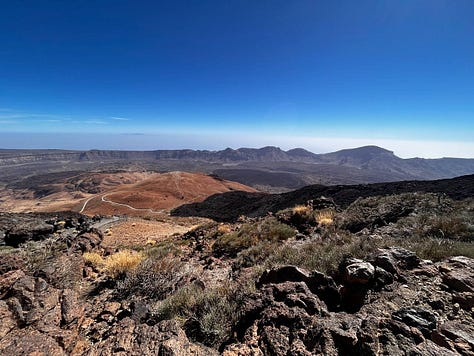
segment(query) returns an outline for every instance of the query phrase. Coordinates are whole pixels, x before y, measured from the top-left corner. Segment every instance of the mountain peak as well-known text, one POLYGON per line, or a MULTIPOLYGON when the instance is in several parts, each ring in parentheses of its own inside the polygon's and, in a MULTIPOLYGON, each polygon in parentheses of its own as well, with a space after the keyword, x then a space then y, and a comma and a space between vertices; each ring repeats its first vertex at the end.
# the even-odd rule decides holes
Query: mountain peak
POLYGON ((374 145, 369 145, 360 147, 357 148, 341 150, 334 153, 351 152, 356 154, 360 153, 371 154, 375 155, 384 154, 394 155, 393 151, 388 150, 374 145))

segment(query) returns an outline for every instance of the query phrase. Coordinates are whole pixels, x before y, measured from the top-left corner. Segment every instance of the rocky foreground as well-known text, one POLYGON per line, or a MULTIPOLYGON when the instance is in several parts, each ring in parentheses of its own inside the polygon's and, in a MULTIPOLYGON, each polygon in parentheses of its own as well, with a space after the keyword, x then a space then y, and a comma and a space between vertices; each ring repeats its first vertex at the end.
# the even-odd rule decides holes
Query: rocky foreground
MULTIPOLYGON (((449 201, 440 207, 436 197, 427 195, 358 202, 327 221, 309 218, 299 210, 317 212, 317 205, 330 205, 323 199, 306 207, 255 220, 248 219, 234 225, 211 224, 179 237, 170 245, 150 247, 139 264, 113 273, 91 257, 107 260, 119 252, 102 248, 103 234, 82 217, 69 217, 67 227, 62 217, 48 217, 41 236, 25 231, 11 235, 19 229, 14 223, 26 216, 2 215, 3 224, 11 223, 5 231, 5 240, 21 248, 7 249, 0 254, 0 354, 19 355, 215 355, 474 355, 474 259, 464 256, 443 257, 437 263, 423 258, 406 248, 382 245, 383 239, 415 234, 422 211, 456 211, 449 201), (350 244, 356 246, 352 254, 346 254, 324 271, 309 268, 310 262, 293 263, 310 249, 307 259, 321 260, 350 244), (268 241, 256 241, 276 233, 279 240, 268 247, 268 241), (354 236, 347 228, 357 219, 362 222, 354 236), (359 244, 362 240, 371 242, 371 249, 359 244), (366 219, 362 221, 356 215, 362 211, 366 219), (252 236, 248 245, 241 246, 248 236, 252 236), (403 201, 410 209, 399 209, 403 201), (216 328, 217 324, 225 326, 223 331, 216 328), (291 251, 300 251, 291 258, 291 251)), ((470 226, 462 239, 471 239, 470 226)), ((473 216, 468 208, 468 219, 473 216)))

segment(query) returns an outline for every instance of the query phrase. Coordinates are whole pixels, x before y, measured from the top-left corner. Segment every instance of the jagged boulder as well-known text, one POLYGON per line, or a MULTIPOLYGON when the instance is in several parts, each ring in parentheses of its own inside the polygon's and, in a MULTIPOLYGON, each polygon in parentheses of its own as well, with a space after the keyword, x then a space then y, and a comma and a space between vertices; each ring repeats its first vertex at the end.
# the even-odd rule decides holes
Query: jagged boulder
POLYGON ((373 255, 368 258, 368 261, 374 265, 384 269, 385 270, 390 273, 397 275, 400 273, 400 269, 412 269, 419 266, 422 260, 413 252, 399 247, 391 247, 384 249, 380 249, 373 255))
POLYGON ((77 295, 71 290, 60 291, 52 287, 42 279, 29 276, 20 271, 12 271, 4 275, 1 283, 3 292, 0 307, 0 313, 3 317, 2 337, 0 337, 0 354, 28 355, 34 352, 58 355, 71 353, 82 339, 77 331, 77 324, 84 314, 84 309, 77 301, 77 295))
POLYGON ((454 291, 461 292, 474 293, 474 260, 463 256, 458 256, 448 259, 441 267, 440 265, 440 270, 442 274, 443 282, 454 291))
POLYGON ((68 245, 72 247, 75 250, 83 252, 89 252, 98 247, 101 243, 103 239, 103 234, 99 229, 92 228, 78 234, 75 238, 70 239, 67 241, 68 245))
POLYGON ((421 331, 424 336, 428 338, 430 337, 431 333, 436 327, 437 323, 436 318, 432 313, 424 309, 417 307, 410 307, 408 308, 403 308, 396 311, 391 315, 393 319, 404 323, 408 325, 416 328, 421 331))
POLYGON ((289 265, 287 265, 275 269, 267 270, 263 273, 257 282, 257 287, 261 286, 265 284, 273 283, 294 282, 305 282, 310 278, 310 273, 307 271, 297 267, 289 265))
POLYGON ((438 344, 452 351, 457 352, 463 355, 474 355, 474 326, 458 322, 448 321, 439 326, 433 334, 432 339, 438 344))
POLYGON ((44 222, 40 220, 35 220, 24 223, 24 222, 14 226, 5 232, 4 240, 5 244, 10 246, 17 247, 21 244, 31 240, 35 240, 36 241, 45 239, 51 235, 55 230, 53 225, 44 222))
POLYGON ((186 355, 207 356, 219 355, 217 351, 196 343, 190 342, 185 333, 179 326, 176 321, 166 320, 154 325, 148 325, 144 323, 138 323, 129 317, 125 317, 109 328, 106 335, 93 346, 88 355, 132 355, 149 356, 153 355, 174 356, 186 355))
POLYGON ((366 285, 370 283, 374 278, 375 273, 375 269, 373 265, 368 262, 365 262, 361 260, 355 260, 350 262, 347 266, 344 267, 343 274, 344 283, 351 284, 366 285))
POLYGON ((301 268, 295 266, 287 265, 273 269, 264 271, 264 272, 256 283, 257 288, 267 284, 275 284, 287 282, 304 282, 308 287, 310 291, 316 295, 323 301, 324 301, 329 309, 336 309, 340 303, 340 295, 338 287, 332 278, 318 271, 314 271, 311 273, 301 268))

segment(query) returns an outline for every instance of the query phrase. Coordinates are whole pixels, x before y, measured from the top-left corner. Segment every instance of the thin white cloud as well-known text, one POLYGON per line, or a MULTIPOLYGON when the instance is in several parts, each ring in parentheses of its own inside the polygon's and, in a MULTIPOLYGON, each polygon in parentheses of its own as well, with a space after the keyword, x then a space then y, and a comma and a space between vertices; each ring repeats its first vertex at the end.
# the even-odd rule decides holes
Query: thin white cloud
POLYGON ((98 124, 100 125, 107 124, 107 122, 102 120, 86 120, 84 121, 79 121, 79 123, 94 124, 98 124))
POLYGON ((45 114, 31 113, 21 112, 5 109, 0 109, 0 120, 18 121, 18 122, 22 121, 31 120, 37 121, 58 120, 64 120, 67 119, 63 116, 49 114, 45 114))
POLYGON ((110 119, 118 121, 130 121, 130 119, 129 118, 119 117, 110 117, 110 119))

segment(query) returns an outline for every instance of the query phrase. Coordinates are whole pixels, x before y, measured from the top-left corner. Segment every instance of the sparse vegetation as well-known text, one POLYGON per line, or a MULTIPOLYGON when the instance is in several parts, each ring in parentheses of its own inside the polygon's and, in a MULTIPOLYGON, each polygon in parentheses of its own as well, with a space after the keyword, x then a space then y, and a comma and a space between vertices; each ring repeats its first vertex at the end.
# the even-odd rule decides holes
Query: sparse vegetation
POLYGON ((218 225, 217 232, 220 235, 227 234, 231 232, 232 230, 230 225, 228 224, 223 224, 223 223, 218 225))
POLYGON ((344 256, 349 255, 358 258, 366 256, 377 248, 377 242, 370 238, 360 238, 344 232, 340 232, 333 235, 332 238, 308 242, 301 245, 294 246, 284 245, 277 248, 274 251, 263 263, 264 268, 271 268, 280 265, 291 264, 311 270, 317 270, 326 273, 334 272, 344 256))
POLYGON ((119 299, 123 299, 133 295, 141 296, 156 300, 160 300, 165 298, 187 283, 192 278, 192 266, 181 261, 171 255, 166 256, 156 256, 142 261, 134 270, 129 272, 124 279, 117 284, 116 294, 119 299))
POLYGON ((83 255, 84 261, 89 265, 97 269, 102 268, 105 262, 104 258, 98 253, 96 252, 85 252, 83 255))
POLYGON ((256 245, 260 242, 265 241, 281 241, 289 239, 295 235, 295 230, 287 225, 279 222, 274 218, 267 218, 254 223, 246 223, 237 231, 219 237, 215 242, 213 246, 213 251, 219 255, 225 254, 231 256, 235 256, 240 251, 256 245))
MULTIPOLYGON (((294 265, 312 271, 316 270, 334 277, 343 258, 348 255, 375 264, 369 257, 379 248, 402 247, 416 253, 418 257, 436 262, 451 256, 460 255, 474 258, 473 239, 474 201, 455 202, 444 196, 440 205, 436 194, 406 194, 401 196, 375 197, 357 200, 349 209, 330 208, 313 211, 313 205, 298 205, 261 218, 243 217, 240 222, 229 223, 206 222, 185 233, 162 240, 151 234, 117 253, 106 255, 112 250, 99 235, 85 233, 79 238, 51 239, 27 244, 1 253, 12 257, 0 261, 0 268, 4 273, 23 269, 36 282, 38 276, 57 289, 75 289, 78 295, 87 293, 91 307, 85 314, 91 328, 84 332, 105 342, 115 342, 115 332, 124 333, 117 326, 124 317, 131 317, 126 321, 144 328, 137 340, 148 332, 148 328, 182 327, 186 334, 179 331, 185 343, 195 341, 222 351, 228 344, 247 343, 238 337, 241 328, 249 330, 242 322, 250 313, 262 314, 257 319, 265 328, 279 318, 285 319, 286 315, 278 309, 301 312, 302 320, 310 320, 315 316, 299 305, 306 303, 304 285, 287 283, 285 277, 265 282, 265 286, 256 291, 255 284, 265 270, 287 265, 294 265), (273 314, 260 313, 260 306, 273 314), (151 236, 156 243, 144 242, 151 236), (357 232, 351 232, 350 227, 357 227, 357 232), (161 323, 164 319, 174 321, 161 323)), ((427 264, 409 272, 400 266, 400 277, 406 277, 408 286, 432 278, 419 274, 424 268, 437 271, 427 264), (421 279, 410 279, 410 272, 421 279)), ((370 297, 383 299, 396 294, 399 285, 406 283, 387 270, 395 277, 392 287, 387 287, 381 295, 377 289, 370 289, 370 297)), ((335 299, 346 297, 337 291, 349 287, 342 278, 335 278, 335 299)), ((340 312, 350 300, 342 300, 329 313, 340 312)), ((308 304, 314 298, 329 303, 317 291, 309 295, 308 304)), ((445 308, 449 310, 452 298, 446 299, 445 308)), ((283 330, 285 320, 274 329, 283 330)), ((317 317, 329 322, 326 316, 318 314, 317 317)), ((305 281, 311 290, 311 278, 305 281)), ((382 303, 375 303, 375 307, 384 308, 382 303)), ((116 236, 119 228, 113 226, 116 236)))
POLYGON ((291 209, 294 214, 297 214, 303 216, 310 216, 312 212, 312 210, 310 206, 306 205, 297 205, 291 209))
POLYGON ((162 258, 172 255, 173 256, 179 256, 182 254, 182 250, 180 247, 178 242, 169 240, 166 240, 155 243, 153 246, 148 247, 142 251, 147 257, 151 257, 155 259, 162 258))
POLYGON ((140 263, 143 259, 143 254, 132 250, 123 250, 114 254, 104 257, 96 253, 85 253, 83 256, 84 260, 98 270, 113 278, 123 278, 127 272, 134 270, 140 263))
POLYGON ((74 256, 67 256, 67 244, 55 238, 50 238, 42 241, 30 241, 20 246, 20 248, 16 251, 25 264, 27 270, 34 275, 40 276, 58 288, 74 288, 80 281, 82 277, 81 268, 81 259, 74 256))
POLYGON ((191 338, 212 347, 217 347, 225 340, 229 338, 231 329, 234 323, 238 320, 240 307, 246 295, 256 289, 252 281, 244 283, 234 282, 228 282, 216 287, 203 290, 198 285, 190 285, 179 290, 174 294, 156 305, 155 314, 159 320, 170 319, 176 319, 196 323, 197 330, 191 331, 191 338))
POLYGON ((315 212, 315 219, 318 224, 325 226, 332 225, 334 221, 335 214, 334 210, 327 209, 315 212))

